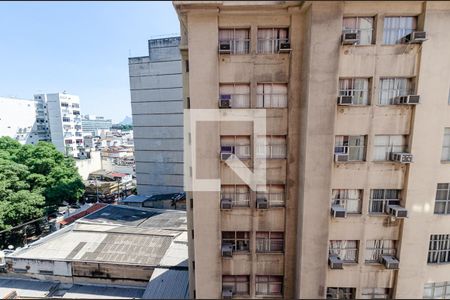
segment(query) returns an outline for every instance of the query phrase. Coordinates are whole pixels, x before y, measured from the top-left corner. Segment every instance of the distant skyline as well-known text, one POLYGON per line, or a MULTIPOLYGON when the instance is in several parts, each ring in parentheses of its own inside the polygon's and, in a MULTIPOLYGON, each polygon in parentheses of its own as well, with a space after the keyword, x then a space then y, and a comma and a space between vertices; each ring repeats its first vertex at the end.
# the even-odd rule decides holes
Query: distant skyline
POLYGON ((171 1, 144 2, 76 2, 0 2, 0 96, 32 99, 34 93, 52 93, 65 91, 80 96, 82 113, 103 116, 118 123, 131 114, 128 66, 128 57, 148 55, 147 40, 162 35, 179 35, 179 22, 171 1))

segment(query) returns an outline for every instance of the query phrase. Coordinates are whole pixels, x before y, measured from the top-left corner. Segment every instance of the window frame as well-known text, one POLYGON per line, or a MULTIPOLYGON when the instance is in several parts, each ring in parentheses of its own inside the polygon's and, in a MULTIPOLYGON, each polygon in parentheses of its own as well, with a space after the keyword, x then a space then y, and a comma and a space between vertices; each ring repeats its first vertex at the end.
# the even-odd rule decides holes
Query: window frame
POLYGON ((440 264, 450 264, 450 234, 431 234, 430 237, 429 247, 427 260, 427 264, 439 265, 440 264), (433 254, 437 256, 436 263, 432 258, 433 254), (442 260, 443 255, 444 259, 442 260), (436 248, 438 249, 431 249, 436 248))
POLYGON ((346 264, 357 264, 359 259, 359 241, 357 240, 329 240, 328 245, 329 243, 328 250, 329 256, 337 256, 346 264), (353 255, 348 255, 348 251, 350 254, 354 252, 354 259, 348 259, 348 257, 353 255), (348 242, 355 242, 355 247, 350 247, 348 242), (339 242, 339 246, 338 247, 334 247, 332 242, 339 242))
POLYGON ((359 46, 365 46, 374 45, 376 42, 376 16, 343 16, 342 33, 351 33, 358 32, 361 38, 361 31, 364 31, 369 32, 370 30, 370 43, 368 43, 361 44, 360 41, 355 45, 359 46), (352 29, 345 29, 344 26, 344 19, 356 19, 356 28, 352 29), (361 19, 365 19, 368 18, 372 19, 372 28, 368 29, 369 28, 365 28, 361 29, 360 27, 361 25, 359 20, 361 19))
POLYGON ((285 233, 281 231, 257 231, 255 235, 256 247, 255 246, 256 252, 257 253, 284 253, 285 245, 285 233), (272 244, 277 244, 277 243, 281 244, 281 250, 273 250, 278 248, 272 244), (263 237, 261 238, 262 235, 267 235, 267 237, 263 237))
POLYGON ((352 96, 352 105, 355 106, 370 106, 371 104, 371 83, 372 81, 370 77, 340 77, 339 80, 339 86, 338 95, 341 96, 352 96), (363 80, 367 81, 367 90, 362 89, 356 89, 355 87, 356 83, 356 80, 363 80), (358 93, 366 93, 367 95, 367 99, 362 99, 366 101, 360 101, 363 103, 356 103, 355 100, 356 96, 354 95, 358 93), (345 81, 350 81, 350 86, 351 84, 352 88, 343 89, 342 86, 344 82, 345 81))
POLYGON ((398 189, 385 189, 379 188, 381 189, 371 189, 370 192, 369 204, 368 211, 369 215, 375 216, 378 215, 385 215, 387 214, 386 210, 388 205, 400 205, 402 197, 402 190, 398 189), (373 210, 373 206, 374 202, 381 202, 382 211, 375 211, 373 210), (396 191, 398 199, 392 198, 387 198, 388 190, 389 192, 396 191), (383 191, 383 197, 381 198, 374 198, 375 191, 383 191))
POLYGON ((450 215, 450 183, 438 183, 437 185, 436 192, 434 210, 434 214, 439 215, 450 215), (440 190, 441 192, 445 190, 446 194, 445 199, 438 199, 440 190), (443 204, 443 211, 445 212, 441 212, 437 211, 438 205, 439 204, 443 204), (445 189, 441 186, 446 185, 445 189))
POLYGON ((277 207, 285 207, 286 199, 286 186, 283 184, 274 184, 268 183, 264 185, 257 185, 256 188, 256 199, 264 197, 268 199, 269 206, 270 208, 277 207), (276 187, 284 189, 281 193, 277 192, 273 192, 273 191, 276 187), (262 190, 266 190, 266 192, 260 190, 262 186, 262 190), (282 198, 281 200, 279 199, 282 198))
POLYGON ((341 207, 345 208, 347 214, 354 215, 358 215, 362 214, 362 208, 363 196, 364 192, 363 189, 332 189, 332 205, 338 205, 341 207), (358 212, 349 211, 348 208, 348 203, 349 199, 351 201, 357 201, 358 203, 358 212), (359 197, 360 198, 350 198, 350 196, 348 196, 349 191, 358 191, 359 197), (337 197, 339 198, 334 197, 335 192, 337 192, 337 197), (341 194, 345 194, 341 196, 341 194))
POLYGON ((409 136, 407 135, 385 134, 381 134, 379 135, 375 135, 373 141, 373 146, 372 161, 377 162, 386 162, 390 161, 390 157, 391 153, 407 153, 409 150, 409 144, 408 146, 409 136), (375 150, 379 148, 384 148, 384 150, 388 149, 388 150, 389 151, 384 151, 383 150, 385 159, 375 159, 375 155, 376 151, 375 150), (377 140, 377 137, 387 137, 388 141, 387 145, 376 144, 377 140), (404 142, 404 145, 394 144, 392 140, 395 136, 395 138, 401 137, 404 142), (391 150, 391 152, 389 149, 398 148, 398 147, 402 147, 402 151, 395 151, 391 150))
MULTIPOLYGON (((416 94, 416 77, 391 77, 385 76, 387 77, 379 77, 378 97, 378 101, 377 105, 382 106, 395 105, 395 98, 398 96, 403 96, 412 95, 416 94), (393 89, 383 89, 383 80, 393 80, 392 84, 394 87, 393 89), (400 89, 396 89, 395 86, 399 84, 396 83, 401 80, 406 80, 406 89, 404 90, 400 89), (383 91, 386 91, 388 98, 388 103, 382 103, 383 91)), ((387 85, 391 85, 390 83, 387 85)))
POLYGON ((282 297, 283 295, 283 289, 284 277, 281 275, 256 275, 255 278, 255 295, 262 296, 269 296, 282 297), (279 286, 280 293, 271 293, 270 291, 272 286, 279 286), (265 288, 268 292, 267 293, 263 293, 259 292, 259 290, 258 286, 265 286, 265 288))
POLYGON ((397 254, 398 242, 397 240, 391 240, 383 239, 385 240, 379 239, 377 240, 367 240, 366 243, 365 254, 365 258, 364 260, 366 264, 381 264, 380 260, 381 256, 386 255, 390 255, 396 257, 397 254), (381 242, 381 247, 369 247, 368 243, 372 241, 375 243, 377 242, 381 242), (368 260, 366 256, 370 253, 368 252, 372 252, 375 253, 371 256, 375 256, 376 260, 368 260), (393 243, 393 247, 385 247, 385 242, 393 243))
POLYGON ((334 154, 346 154, 350 157, 349 158, 348 162, 364 162, 366 161, 367 153, 367 135, 336 135, 335 138, 335 143, 334 154), (362 158, 360 159, 350 159, 351 155, 350 151, 354 149, 361 149, 362 147, 362 158), (350 145, 350 139, 352 138, 356 138, 363 139, 363 145, 350 145), (338 137, 343 137, 342 145, 338 145, 337 140, 338 137), (336 151, 340 148, 344 151, 336 151))
POLYGON ((221 88, 223 88, 227 86, 233 89, 233 93, 229 94, 230 96, 231 94, 231 108, 234 109, 247 109, 251 107, 251 84, 249 83, 240 82, 230 83, 223 82, 219 83, 219 102, 220 100, 220 95, 224 95, 228 93, 223 93, 221 92, 221 88), (236 91, 236 87, 239 86, 244 86, 248 87, 248 93, 237 93, 236 91), (237 100, 236 98, 239 97, 244 97, 245 101, 247 105, 245 106, 240 106, 236 105, 237 100))
MULTIPOLYGON (((289 94, 289 83, 285 82, 257 82, 256 87, 256 99, 255 108, 288 108, 289 94), (281 97, 285 96, 286 98, 286 106, 275 106, 273 105, 274 101, 273 98, 281 97), (282 85, 286 87, 286 93, 275 93, 273 92, 274 88, 273 89, 274 85, 282 85), (271 92, 269 93, 264 92, 264 86, 266 85, 270 85, 271 87, 271 92), (261 95, 262 99, 262 106, 259 106, 258 99, 261 95), (262 86, 263 90, 262 94, 258 92, 258 87, 262 86), (271 104, 267 106, 264 104, 267 102, 266 98, 269 98, 268 102, 271 104)), ((281 101, 283 100, 278 100, 278 105, 281 101)))
POLYGON ((230 54, 233 55, 246 55, 250 54, 251 50, 251 28, 249 27, 219 27, 218 32, 218 41, 219 43, 224 42, 229 42, 230 44, 230 54), (220 31, 223 30, 228 30, 233 31, 232 38, 230 39, 225 39, 221 40, 220 37, 220 31), (241 39, 237 38, 236 37, 236 31, 239 30, 246 30, 248 38, 241 39), (243 42, 244 47, 244 51, 243 52, 239 52, 237 51, 238 45, 239 42, 243 42))
POLYGON ((233 292, 233 296, 236 295, 249 295, 250 293, 250 276, 248 275, 222 275, 222 289, 229 288, 231 287, 233 292), (247 288, 247 292, 238 292, 237 286, 240 284, 246 284, 247 288), (234 280, 225 281, 225 279, 232 279, 234 280), (241 281, 237 279, 245 279, 241 281))
POLYGON ((280 44, 283 43, 289 43, 290 41, 290 27, 288 26, 280 26, 276 27, 259 27, 257 28, 256 43, 257 49, 256 53, 260 55, 262 54, 265 55, 278 54, 278 52, 280 48, 280 44), (260 30, 272 30, 272 37, 270 38, 262 38, 258 37, 258 34, 260 30), (267 41, 265 40, 271 41, 271 48, 269 52, 266 52, 262 50, 261 41, 267 41), (277 37, 273 37, 275 36, 275 31, 279 31, 280 30, 286 30, 286 38, 280 38, 280 32, 277 32, 276 36, 279 36, 277 37))
POLYGON ((392 299, 392 290, 391 288, 362 288, 361 291, 361 299, 392 299), (385 290, 384 291, 383 295, 376 290, 381 290, 381 289, 385 290), (382 296, 384 297, 379 297, 382 296))
POLYGON ((256 158, 263 159, 287 159, 288 153, 288 146, 287 135, 258 135, 256 138, 256 158), (274 148, 277 148, 278 145, 280 151, 285 153, 279 156, 274 155, 274 148), (284 143, 280 144, 272 143, 276 138, 280 138, 284 139, 284 143), (262 147, 264 149, 264 153, 260 152, 262 147), (264 143, 261 142, 261 139, 263 139, 264 143))
POLYGON ((450 299, 450 281, 445 281, 443 282, 437 282, 425 283, 424 288, 423 299, 450 299), (436 290, 437 288, 442 289, 442 294, 438 295, 436 295, 436 290), (427 295, 425 291, 428 289, 431 290, 430 296, 427 295))
POLYGON ((385 46, 391 46, 395 45, 404 44, 404 37, 413 32, 418 30, 418 16, 405 15, 401 16, 397 15, 391 15, 387 16, 384 16, 383 21, 383 28, 382 45, 385 46), (387 40, 386 33, 387 29, 386 28, 386 19, 395 19, 393 18, 397 18, 399 19, 398 23, 400 23, 402 19, 411 18, 414 20, 415 28, 404 28, 400 27, 396 28, 397 27, 390 28, 387 30, 393 31, 397 31, 396 36, 395 34, 396 40, 396 42, 392 43, 387 43, 386 40, 387 40), (400 32, 404 32, 401 35, 400 32))
POLYGON ((326 299, 355 299, 356 297, 356 288, 352 287, 327 287, 326 294, 326 299))
POLYGON ((450 127, 445 127, 444 130, 442 146, 441 153, 441 162, 447 163, 450 162, 450 127), (445 150, 448 154, 449 155, 445 158, 444 159, 445 150), (449 145, 446 145, 447 144, 449 145))
POLYGON ((248 185, 242 184, 224 184, 222 185, 221 186, 221 199, 227 198, 231 198, 232 202, 232 207, 241 207, 246 208, 250 207, 250 188, 248 185), (242 188, 240 187, 246 187, 248 192, 244 193, 238 192, 238 188, 242 188), (233 188, 234 192, 230 193, 224 191, 224 188, 233 188), (244 200, 241 199, 241 195, 245 195, 246 196, 244 200))
POLYGON ((244 160, 253 158, 252 157, 251 136, 247 135, 221 135, 220 138, 220 153, 223 147, 231 146, 235 148, 234 149, 233 154, 237 157, 244 160), (223 145, 222 138, 234 138, 234 142, 230 145, 226 143, 224 144, 223 145), (247 146, 248 151, 248 155, 236 154, 238 153, 237 149, 241 148, 245 150, 247 146), (248 144, 237 144, 237 139, 239 138, 244 138, 248 139, 248 144))
POLYGON ((221 234, 221 241, 222 245, 226 245, 227 244, 232 245, 233 249, 232 252, 235 253, 249 253, 251 250, 251 239, 250 232, 248 231, 222 231, 221 234), (235 236, 233 237, 225 237, 223 236, 227 234, 232 234, 235 236), (237 249, 241 246, 238 245, 241 245, 245 247, 244 249, 237 249), (238 235, 243 233, 244 237, 239 237, 238 235))

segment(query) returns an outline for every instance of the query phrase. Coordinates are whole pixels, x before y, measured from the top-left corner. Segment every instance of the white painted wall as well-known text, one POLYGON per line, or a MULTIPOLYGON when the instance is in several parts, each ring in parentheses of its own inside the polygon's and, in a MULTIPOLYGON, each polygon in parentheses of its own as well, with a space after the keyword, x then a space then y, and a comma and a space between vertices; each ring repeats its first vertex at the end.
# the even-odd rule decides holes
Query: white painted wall
POLYGON ((35 128, 36 114, 35 101, 27 99, 12 98, 0 97, 0 136, 8 136, 17 140, 23 144, 26 143, 36 142, 36 134, 32 132, 35 128))

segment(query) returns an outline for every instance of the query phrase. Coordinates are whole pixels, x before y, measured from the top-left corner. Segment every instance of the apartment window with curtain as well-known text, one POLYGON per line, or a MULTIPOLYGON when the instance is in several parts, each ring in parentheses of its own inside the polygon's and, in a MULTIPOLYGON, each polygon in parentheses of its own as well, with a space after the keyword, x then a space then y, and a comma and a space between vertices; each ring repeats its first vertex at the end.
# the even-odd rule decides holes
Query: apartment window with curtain
POLYGON ((249 295, 249 276, 247 275, 223 275, 222 278, 222 289, 225 290, 231 290, 234 296, 235 295, 241 295, 241 296, 245 295, 249 295))
POLYGON ((390 105, 395 104, 394 101, 397 96, 403 96, 413 94, 414 89, 413 78, 380 78, 379 105, 390 105))
POLYGON ((258 136, 257 138, 256 153, 257 157, 261 158, 276 159, 285 159, 287 154, 287 145, 286 136, 258 136))
POLYGON ((374 144, 373 161, 386 161, 390 160, 390 154, 398 152, 406 152, 408 147, 407 146, 407 136, 401 135, 376 135, 374 139, 374 144))
POLYGON ((417 29, 417 17, 405 16, 406 17, 384 17, 384 30, 383 35, 384 39, 384 44, 387 45, 399 44, 403 42, 402 39, 407 35, 411 33, 417 29))
POLYGON ((361 299, 392 299, 391 293, 391 289, 389 288, 363 288, 361 291, 361 299))
POLYGON ((234 28, 230 29, 219 29, 219 43, 230 43, 231 54, 248 54, 250 49, 250 29, 234 28))
POLYGON ((284 248, 284 232, 256 232, 256 252, 262 253, 273 252, 283 252, 284 248))
POLYGON ((257 86, 257 92, 256 90, 257 97, 256 108, 286 108, 288 101, 288 85, 285 83, 258 83, 257 86))
POLYGON ((267 185, 257 185, 256 188, 256 199, 264 198, 267 199, 269 203, 269 207, 283 207, 285 204, 285 187, 284 185, 276 184, 269 184, 267 185))
POLYGON ((443 282, 438 282, 428 283, 424 285, 424 290, 423 299, 450 299, 450 281, 447 281, 443 282))
POLYGON ((234 207, 249 207, 250 201, 250 190, 249 186, 245 185, 222 185, 221 188, 221 199, 231 199, 233 208, 234 207))
POLYGON ((281 43, 285 43, 289 42, 288 28, 258 28, 257 33, 257 52, 260 54, 269 54, 278 53, 281 43))
POLYGON ((277 297, 282 296, 283 290, 283 276, 258 275, 256 275, 256 295, 279 296, 277 297))
POLYGON ((357 105, 369 105, 369 78, 343 78, 339 80, 339 96, 352 96, 352 104, 357 105))
POLYGON ((248 252, 250 249, 250 236, 249 232, 239 231, 223 231, 222 234, 222 245, 232 245, 233 247, 233 252, 248 252))
POLYGON ((348 161, 365 161, 365 150, 366 146, 365 141, 365 136, 335 136, 335 154, 348 154, 348 161))
POLYGON ((396 241, 394 240, 368 240, 367 242, 366 240, 365 262, 368 263, 380 263, 381 257, 381 256, 386 255, 390 255, 395 256, 396 254, 396 241))
POLYGON ((220 140, 221 144, 221 152, 226 149, 228 150, 231 146, 232 152, 232 153, 236 155, 238 157, 244 159, 248 159, 251 157, 250 136, 221 136, 220 140))
POLYGON ((362 198, 363 191, 355 189, 332 189, 332 205, 338 205, 346 209, 347 214, 361 214, 362 198))
POLYGON ((369 45, 373 43, 374 39, 373 40, 374 18, 372 17, 343 17, 343 32, 346 33, 355 33, 355 32, 359 33, 360 41, 356 44, 363 45, 369 45))
POLYGON ((450 263, 450 234, 437 234, 435 235, 431 235, 430 239, 428 257, 428 263, 431 264, 450 263))
POLYGON ((400 205, 400 198, 401 190, 391 189, 372 189, 371 192, 371 196, 369 206, 369 214, 382 214, 386 213, 388 205, 400 205))
POLYGON ((450 183, 438 183, 437 186, 437 190, 435 200, 434 214, 450 214, 450 183))
POLYGON ((450 161, 450 128, 445 128, 444 131, 444 137, 443 141, 442 152, 441 161, 450 161))
POLYGON ((329 256, 336 256, 346 263, 357 263, 358 259, 358 241, 356 240, 331 240, 329 243, 329 256))
POLYGON ((356 297, 356 290, 355 288, 343 287, 329 287, 328 286, 327 291, 326 299, 355 299, 356 297))
POLYGON ((250 85, 243 83, 236 83, 234 84, 220 84, 219 91, 220 95, 231 95, 231 108, 250 108, 250 85))

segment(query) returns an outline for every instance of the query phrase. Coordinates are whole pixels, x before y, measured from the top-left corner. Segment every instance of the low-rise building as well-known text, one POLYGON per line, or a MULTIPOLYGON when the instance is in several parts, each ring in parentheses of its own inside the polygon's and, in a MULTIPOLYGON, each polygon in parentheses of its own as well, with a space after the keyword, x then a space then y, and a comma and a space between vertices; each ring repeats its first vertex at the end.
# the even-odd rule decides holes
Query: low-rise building
POLYGON ((186 193, 184 192, 182 193, 158 194, 150 196, 142 195, 131 195, 126 198, 119 201, 119 203, 124 205, 143 208, 160 208, 167 209, 186 210, 186 193))

